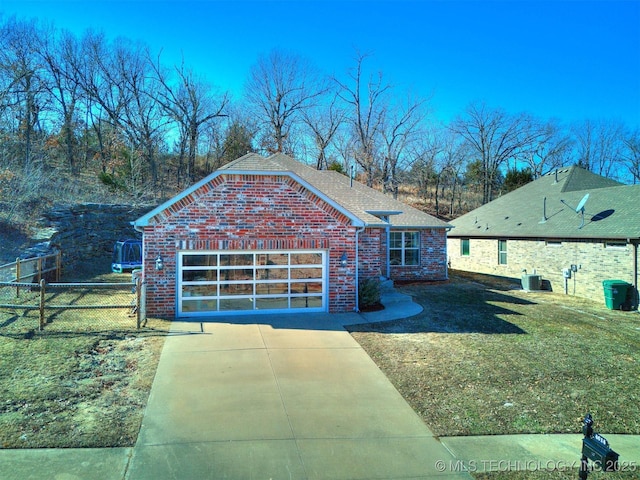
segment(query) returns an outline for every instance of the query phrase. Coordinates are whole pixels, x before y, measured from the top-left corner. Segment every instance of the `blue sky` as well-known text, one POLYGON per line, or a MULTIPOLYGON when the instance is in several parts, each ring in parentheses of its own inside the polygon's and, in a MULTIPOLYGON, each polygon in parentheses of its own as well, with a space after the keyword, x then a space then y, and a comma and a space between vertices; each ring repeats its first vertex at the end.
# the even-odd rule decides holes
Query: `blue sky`
POLYGON ((124 36, 147 43, 153 51, 161 50, 164 64, 178 63, 182 54, 186 64, 214 84, 239 96, 250 68, 260 54, 277 47, 302 54, 324 71, 343 77, 354 62, 355 49, 373 54, 367 62, 370 67, 383 73, 385 79, 401 91, 409 90, 423 96, 430 96, 436 117, 446 122, 462 112, 470 102, 480 100, 513 113, 526 111, 545 119, 554 117, 567 122, 589 119, 619 119, 634 128, 640 128, 640 0, 568 1, 415 1, 295 1, 149 0, 111 1, 93 0, 0 0, 0 13, 39 19, 81 35, 88 28, 105 32, 109 38, 124 36))

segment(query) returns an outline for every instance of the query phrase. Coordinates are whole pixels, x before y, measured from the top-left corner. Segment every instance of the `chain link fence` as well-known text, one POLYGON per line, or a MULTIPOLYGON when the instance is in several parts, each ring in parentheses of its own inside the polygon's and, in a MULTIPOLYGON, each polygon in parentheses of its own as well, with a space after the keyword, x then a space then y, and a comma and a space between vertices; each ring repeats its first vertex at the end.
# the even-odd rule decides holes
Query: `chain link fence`
POLYGON ((63 332, 86 333, 138 330, 145 324, 144 312, 141 308, 141 301, 143 284, 139 278, 134 278, 132 282, 110 283, 48 283, 43 280, 37 283, 0 282, 0 332, 29 335, 37 331, 45 333, 63 332))

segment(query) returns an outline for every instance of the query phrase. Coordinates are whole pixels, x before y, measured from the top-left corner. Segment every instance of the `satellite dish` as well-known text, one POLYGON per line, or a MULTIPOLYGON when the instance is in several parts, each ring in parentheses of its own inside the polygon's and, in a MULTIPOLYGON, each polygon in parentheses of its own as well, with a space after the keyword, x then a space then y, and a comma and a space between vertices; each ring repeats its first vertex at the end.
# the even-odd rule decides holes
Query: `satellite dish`
POLYGON ((589 198, 589 193, 586 193, 576 208, 576 213, 580 213, 584 214, 584 207, 586 203, 589 198))

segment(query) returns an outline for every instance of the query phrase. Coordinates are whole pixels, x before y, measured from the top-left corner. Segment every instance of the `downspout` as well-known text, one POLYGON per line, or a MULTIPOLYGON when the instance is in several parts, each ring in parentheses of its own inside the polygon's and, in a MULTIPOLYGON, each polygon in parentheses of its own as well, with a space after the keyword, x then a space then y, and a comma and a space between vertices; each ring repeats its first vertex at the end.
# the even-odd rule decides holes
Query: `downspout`
POLYGON ((355 307, 354 312, 359 313, 360 312, 359 307, 359 234, 365 231, 365 227, 364 226, 359 229, 356 229, 355 236, 355 307))
POLYGON ((391 279, 390 274, 390 254, 389 256, 390 248, 390 224, 388 224, 386 228, 386 250, 385 254, 386 260, 386 277, 389 281, 390 277, 391 279))

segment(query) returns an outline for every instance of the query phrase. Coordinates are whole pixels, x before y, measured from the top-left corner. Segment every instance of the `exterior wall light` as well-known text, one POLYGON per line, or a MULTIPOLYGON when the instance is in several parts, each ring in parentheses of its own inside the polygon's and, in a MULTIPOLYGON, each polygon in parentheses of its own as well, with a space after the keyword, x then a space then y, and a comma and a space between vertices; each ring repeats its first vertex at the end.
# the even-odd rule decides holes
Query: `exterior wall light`
POLYGON ((343 252, 340 261, 340 263, 342 267, 346 267, 347 265, 348 258, 347 257, 347 253, 345 252, 343 252))
POLYGON ((155 269, 159 271, 164 269, 164 263, 162 258, 159 254, 155 261, 155 269))

